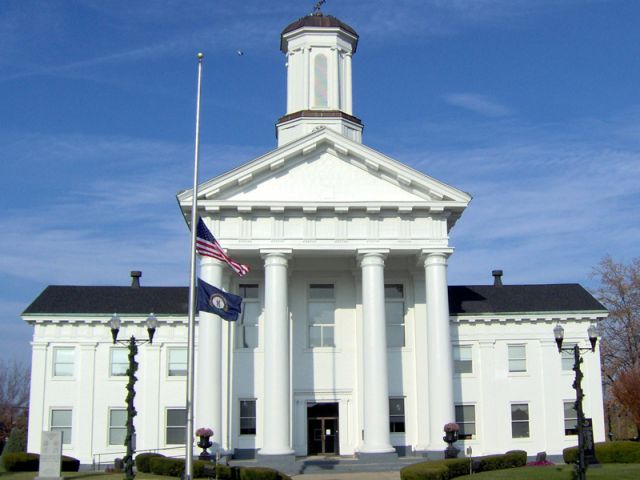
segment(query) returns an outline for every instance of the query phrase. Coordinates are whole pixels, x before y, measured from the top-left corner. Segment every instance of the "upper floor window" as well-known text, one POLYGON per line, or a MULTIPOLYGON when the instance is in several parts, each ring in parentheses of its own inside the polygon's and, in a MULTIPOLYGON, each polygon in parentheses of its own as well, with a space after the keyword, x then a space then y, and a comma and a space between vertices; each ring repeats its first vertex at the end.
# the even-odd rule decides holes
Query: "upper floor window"
POLYGON ((259 345, 259 317, 261 312, 259 294, 259 286, 256 284, 239 284, 239 295, 243 297, 242 312, 236 327, 237 335, 237 348, 257 348, 259 345))
POLYGON ((72 440, 72 409, 52 409, 51 412, 50 427, 50 431, 58 431, 62 432, 62 444, 65 445, 71 444, 72 440))
POLYGON ((526 438, 530 436, 529 429, 529 408, 528 404, 511 404, 512 438, 526 438))
POLYGON ((119 348, 111 348, 110 353, 110 376, 125 376, 128 369, 128 349, 124 348, 119 348))
POLYGON ((252 399, 253 400, 240 400, 240 435, 256 435, 256 401, 252 399))
POLYGON ((168 348, 168 376, 186 376, 187 372, 187 349, 183 347, 176 348, 168 348))
POLYGON ((563 345, 563 349, 561 353, 562 371, 569 371, 573 370, 574 362, 574 355, 573 351, 572 351, 576 344, 573 343, 563 345), (569 349, 570 347, 571 351, 567 351, 564 349, 569 349))
POLYGON ((469 373, 473 373, 472 352, 472 345, 459 345, 454 347, 453 351, 454 361, 454 372, 458 374, 469 373))
POLYGON ((508 345, 508 356, 509 372, 527 372, 526 359, 526 345, 508 345))
POLYGON ((186 438, 186 422, 187 420, 186 409, 182 408, 171 408, 166 410, 166 444, 174 444, 178 445, 180 444, 184 445, 186 438))
POLYGON ((334 334, 335 330, 335 309, 334 288, 334 284, 310 284, 309 289, 308 316, 309 322, 309 347, 335 347, 335 342, 334 334))
POLYGON ((57 347, 53 349, 53 376, 73 376, 74 372, 74 363, 75 349, 72 347, 57 347))
POLYGON ((459 435, 460 439, 476 439, 476 428, 475 405, 455 405, 455 422, 460 426, 459 435))
POLYGON ((322 54, 317 54, 314 59, 314 107, 328 107, 328 66, 327 57, 322 54))
POLYGON ((386 327, 387 347, 401 347, 405 346, 405 330, 404 315, 405 309, 403 284, 385 284, 385 311, 386 327))
POLYGON ((405 413, 404 398, 401 397, 397 398, 390 398, 389 401, 390 423, 390 433, 398 433, 405 432, 405 413))

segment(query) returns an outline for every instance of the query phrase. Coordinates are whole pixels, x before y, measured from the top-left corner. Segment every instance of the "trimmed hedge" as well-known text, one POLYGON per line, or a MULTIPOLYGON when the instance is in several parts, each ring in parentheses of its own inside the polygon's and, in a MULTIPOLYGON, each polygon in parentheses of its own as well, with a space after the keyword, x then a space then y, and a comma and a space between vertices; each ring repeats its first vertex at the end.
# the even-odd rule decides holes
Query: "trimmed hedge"
POLYGON ((402 480, 448 480, 452 478, 465 475, 469 473, 469 459, 465 458, 449 459, 422 462, 405 467, 400 470, 400 475, 402 480))
POLYGON ((473 472, 480 472, 513 468, 525 466, 527 462, 527 452, 523 451, 509 451, 501 455, 491 455, 479 457, 473 459, 473 472))
MULTIPOLYGON (((3 459, 5 469, 10 472, 27 471, 39 471, 39 454, 19 452, 20 453, 7 453, 3 459)), ((63 455, 61 459, 61 471, 66 472, 76 472, 79 470, 80 462, 78 459, 63 455)))
POLYGON ((290 477, 276 470, 262 467, 234 467, 218 464, 216 467, 216 478, 223 480, 291 480, 290 477))
MULTIPOLYGON (((640 442, 630 441, 613 441, 611 442, 603 442, 595 443, 595 452, 597 460, 601 463, 640 463, 640 442)), ((567 448, 563 450, 563 458, 566 464, 577 462, 578 450, 578 446, 567 448)))
POLYGON ((164 459, 164 455, 157 453, 152 453, 144 453, 138 454, 135 458, 135 464, 138 472, 149 473, 151 472, 150 467, 150 461, 152 458, 163 457, 164 459))
MULTIPOLYGON (((460 458, 422 462, 402 468, 400 472, 402 480, 448 480, 457 477, 469 474, 470 462, 470 458, 460 458)), ((526 465, 527 455, 526 451, 511 451, 500 455, 491 455, 473 458, 473 473, 479 472, 520 467, 526 465)))

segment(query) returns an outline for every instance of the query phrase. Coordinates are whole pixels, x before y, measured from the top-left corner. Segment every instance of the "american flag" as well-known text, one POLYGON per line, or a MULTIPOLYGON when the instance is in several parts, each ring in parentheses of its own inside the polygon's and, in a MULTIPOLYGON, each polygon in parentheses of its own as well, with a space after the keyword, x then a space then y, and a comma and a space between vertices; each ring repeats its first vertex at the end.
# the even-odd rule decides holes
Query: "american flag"
POLYGON ((211 257, 227 263, 239 276, 243 276, 249 272, 249 267, 235 261, 228 257, 218 242, 206 226, 201 217, 199 218, 197 226, 196 251, 199 255, 211 257))

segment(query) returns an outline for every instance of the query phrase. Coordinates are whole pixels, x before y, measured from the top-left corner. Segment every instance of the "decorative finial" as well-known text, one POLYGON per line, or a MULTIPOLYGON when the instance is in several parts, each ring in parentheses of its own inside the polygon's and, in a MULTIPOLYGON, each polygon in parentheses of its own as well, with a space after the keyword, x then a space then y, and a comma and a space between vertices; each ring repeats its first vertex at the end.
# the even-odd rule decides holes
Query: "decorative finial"
POLYGON ((197 55, 198 60, 200 61, 204 58, 204 54, 201 52, 200 51, 197 55))
POLYGON ((314 7, 313 15, 321 16, 322 14, 321 10, 321 6, 326 3, 326 0, 321 0, 317 1, 314 7))

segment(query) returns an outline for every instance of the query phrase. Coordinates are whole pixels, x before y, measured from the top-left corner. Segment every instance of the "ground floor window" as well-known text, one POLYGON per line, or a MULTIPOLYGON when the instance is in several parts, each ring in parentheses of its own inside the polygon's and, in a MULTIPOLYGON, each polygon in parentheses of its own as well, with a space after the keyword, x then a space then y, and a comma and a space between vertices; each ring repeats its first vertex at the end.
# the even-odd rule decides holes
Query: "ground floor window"
POLYGON ((390 398, 389 401, 390 423, 390 433, 400 433, 405 432, 405 415, 404 398, 390 398))
POLYGON ((564 404, 564 432, 566 436, 573 435, 577 435, 577 412, 575 408, 575 403, 572 401, 565 401, 564 404))
POLYGON ((476 430, 475 407, 474 405, 455 405, 455 422, 460 426, 459 435, 459 439, 476 439, 476 430))
POLYGON ((187 421, 186 409, 182 408, 166 409, 166 444, 185 444, 186 436, 186 419, 187 421))
POLYGON ((256 435, 256 401, 252 399, 253 400, 240 400, 240 435, 256 435))
POLYGON ((126 434, 126 427, 127 413, 125 409, 111 409, 109 412, 109 445, 124 445, 126 434))
POLYGON ((72 440, 72 409, 51 409, 50 431, 58 431, 62 432, 62 443, 65 445, 71 444, 72 440))
POLYGON ((529 425, 529 408, 528 404, 511 404, 512 438, 527 438, 530 436, 529 425))

